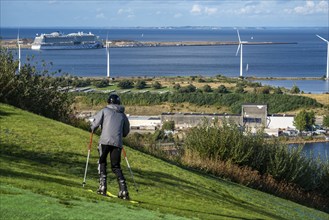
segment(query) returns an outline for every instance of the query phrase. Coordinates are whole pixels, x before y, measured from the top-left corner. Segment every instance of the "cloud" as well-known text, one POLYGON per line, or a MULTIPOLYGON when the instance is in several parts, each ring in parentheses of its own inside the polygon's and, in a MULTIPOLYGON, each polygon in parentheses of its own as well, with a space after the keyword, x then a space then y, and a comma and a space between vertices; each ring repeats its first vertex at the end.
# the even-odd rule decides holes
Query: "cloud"
POLYGON ((216 14, 218 10, 217 8, 210 8, 206 7, 205 10, 205 14, 210 15, 216 14))
POLYGON ((249 14, 253 15, 258 14, 269 14, 272 12, 269 6, 270 2, 261 2, 249 1, 251 2, 247 2, 243 7, 238 9, 234 11, 235 13, 240 15, 243 14, 249 14))
POLYGON ((218 9, 214 7, 206 7, 196 4, 194 5, 193 5, 191 10, 190 11, 191 14, 196 15, 201 15, 203 14, 208 15, 212 15, 217 13, 218 9))
POLYGON ((304 15, 320 13, 328 13, 329 9, 329 6, 328 1, 324 0, 322 0, 318 2, 308 0, 302 5, 300 5, 295 7, 291 9, 292 8, 285 9, 284 11, 290 14, 297 14, 304 15))
POLYGON ((130 8, 124 9, 122 8, 118 10, 117 13, 118 15, 122 15, 127 17, 128 18, 134 18, 135 16, 133 10, 130 8))
POLYGON ((192 14, 197 15, 201 14, 202 13, 202 9, 200 5, 193 5, 191 10, 190 11, 192 14))
POLYGON ((99 19, 104 19, 107 17, 103 14, 105 13, 100 13, 96 15, 96 18, 99 19))

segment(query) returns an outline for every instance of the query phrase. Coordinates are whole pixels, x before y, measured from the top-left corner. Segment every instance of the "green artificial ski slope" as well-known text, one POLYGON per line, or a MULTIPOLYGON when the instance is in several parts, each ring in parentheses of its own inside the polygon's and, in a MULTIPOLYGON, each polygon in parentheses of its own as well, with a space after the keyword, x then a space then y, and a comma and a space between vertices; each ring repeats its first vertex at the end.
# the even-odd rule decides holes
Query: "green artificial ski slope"
MULTIPOLYGON (((0 199, 0 219, 144 219, 272 219, 329 219, 328 214, 282 199, 220 179, 187 170, 126 147, 127 155, 139 188, 139 192, 134 191, 133 182, 124 160, 122 160, 123 169, 127 179, 131 197, 140 204, 134 204, 114 198, 103 197, 87 191, 97 189, 97 156, 96 143, 99 138, 94 136, 94 140, 87 177, 86 186, 82 187, 88 145, 90 134, 84 131, 4 104, 0 104, 0 199)), ((112 173, 109 176, 109 191, 116 195, 117 184, 112 173)))

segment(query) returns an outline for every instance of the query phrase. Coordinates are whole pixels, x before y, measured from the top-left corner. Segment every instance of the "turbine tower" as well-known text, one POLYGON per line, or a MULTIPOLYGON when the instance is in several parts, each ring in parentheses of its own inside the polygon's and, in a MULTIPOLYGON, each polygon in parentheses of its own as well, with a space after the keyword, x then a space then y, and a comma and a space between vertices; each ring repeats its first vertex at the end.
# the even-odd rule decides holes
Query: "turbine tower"
POLYGON ((106 39, 106 44, 107 60, 107 78, 110 78, 110 51, 109 44, 113 43, 110 41, 108 41, 108 36, 106 39))
POLYGON ((326 79, 329 80, 329 41, 325 39, 318 35, 315 35, 318 37, 322 40, 326 42, 327 44, 327 66, 326 75, 326 79))
POLYGON ((20 44, 21 46, 22 41, 20 41, 19 36, 19 31, 17 37, 18 51, 18 61, 19 59, 18 73, 20 73, 21 69, 21 49, 20 44))
POLYGON ((240 48, 241 48, 240 55, 240 77, 244 76, 243 75, 243 44, 248 44, 248 42, 246 41, 241 41, 239 33, 239 31, 237 28, 237 32, 239 41, 239 45, 237 49, 236 55, 236 57, 238 53, 240 48))

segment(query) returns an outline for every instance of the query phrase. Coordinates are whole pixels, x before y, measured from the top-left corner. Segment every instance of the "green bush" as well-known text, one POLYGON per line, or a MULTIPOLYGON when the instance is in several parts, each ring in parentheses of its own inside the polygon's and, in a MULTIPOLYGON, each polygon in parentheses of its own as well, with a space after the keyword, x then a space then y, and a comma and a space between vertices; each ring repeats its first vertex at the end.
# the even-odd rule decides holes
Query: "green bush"
POLYGON ((30 64, 31 59, 27 58, 27 63, 23 65, 20 72, 16 74, 18 66, 18 62, 14 60, 13 55, 7 50, 1 47, 0 48, 0 102, 7 103, 16 107, 57 120, 67 121, 71 112, 71 105, 72 101, 69 97, 67 91, 61 91, 60 81, 54 80, 54 76, 58 72, 51 73, 47 72, 49 67, 46 63, 42 63, 43 70, 39 71, 36 67, 30 64))
POLYGON ((135 85, 135 88, 138 89, 144 89, 146 86, 146 82, 143 80, 138 80, 135 85))
POLYGON ((154 89, 161 89, 162 87, 161 83, 160 83, 157 81, 153 83, 152 86, 154 89))
POLYGON ((175 128, 175 122, 173 121, 167 121, 163 123, 162 128, 164 130, 169 130, 173 131, 175 128))
POLYGON ((93 84, 98 88, 103 88, 109 86, 109 80, 107 79, 103 79, 99 81, 97 81, 93 84))
POLYGON ((300 93, 300 91, 299 86, 298 88, 295 84, 291 89, 290 91, 292 94, 296 94, 300 93))
POLYGON ((287 145, 281 143, 276 140, 272 142, 265 141, 262 131, 256 134, 242 132, 237 125, 228 123, 224 121, 222 126, 217 123, 210 123, 207 121, 197 127, 192 128, 187 132, 184 145, 187 150, 191 152, 197 152, 200 157, 204 160, 224 161, 231 162, 240 166, 246 166, 258 171, 259 173, 273 176, 276 180, 281 181, 281 180, 296 184, 306 190, 322 191, 327 196, 329 196, 328 190, 329 186, 324 182, 329 179, 328 172, 329 164, 313 160, 308 158, 301 153, 302 148, 291 148, 287 145))
POLYGON ((175 83, 177 84, 174 84, 173 88, 178 91, 181 87, 179 83, 175 83))
POLYGON ((119 88, 124 89, 128 89, 133 88, 134 83, 130 80, 121 80, 123 81, 119 81, 118 86, 119 88))
POLYGON ((208 85, 204 85, 202 88, 202 92, 203 91, 207 93, 212 92, 213 91, 211 87, 207 84, 208 85))
POLYGON ((220 93, 229 93, 228 89, 223 85, 220 85, 215 92, 220 93))

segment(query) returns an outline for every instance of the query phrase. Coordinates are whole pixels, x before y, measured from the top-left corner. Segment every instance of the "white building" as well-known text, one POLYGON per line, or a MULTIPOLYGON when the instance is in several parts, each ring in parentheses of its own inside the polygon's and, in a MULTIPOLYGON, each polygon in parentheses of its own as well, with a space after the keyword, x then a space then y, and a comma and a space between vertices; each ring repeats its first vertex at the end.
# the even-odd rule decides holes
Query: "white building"
POLYGON ((271 129, 276 128, 288 130, 291 129, 295 129, 297 128, 293 125, 294 119, 294 115, 288 115, 282 114, 284 115, 272 115, 267 117, 268 123, 268 124, 267 128, 271 129))
POLYGON ((130 121, 130 126, 132 130, 154 130, 161 127, 161 120, 159 116, 129 116, 128 114, 129 123, 130 121))

